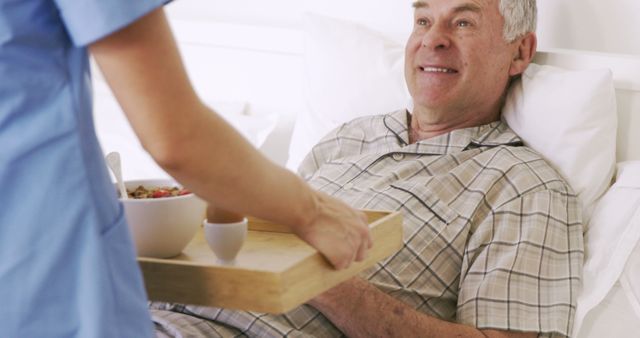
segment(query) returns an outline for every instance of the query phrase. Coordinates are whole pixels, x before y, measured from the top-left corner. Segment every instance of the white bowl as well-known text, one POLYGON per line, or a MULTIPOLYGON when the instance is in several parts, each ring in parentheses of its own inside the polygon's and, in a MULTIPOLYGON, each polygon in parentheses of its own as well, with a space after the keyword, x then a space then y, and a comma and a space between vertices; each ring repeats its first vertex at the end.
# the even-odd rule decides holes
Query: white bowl
MULTIPOLYGON (((138 256, 161 258, 173 257, 181 253, 195 235, 205 217, 206 203, 192 193, 187 195, 171 197, 121 200, 124 206, 125 214, 136 248, 138 256)), ((172 179, 148 179, 146 180, 137 180, 125 181, 125 187, 129 190, 133 190, 141 185, 147 188, 155 188, 165 186, 181 186, 172 179)))

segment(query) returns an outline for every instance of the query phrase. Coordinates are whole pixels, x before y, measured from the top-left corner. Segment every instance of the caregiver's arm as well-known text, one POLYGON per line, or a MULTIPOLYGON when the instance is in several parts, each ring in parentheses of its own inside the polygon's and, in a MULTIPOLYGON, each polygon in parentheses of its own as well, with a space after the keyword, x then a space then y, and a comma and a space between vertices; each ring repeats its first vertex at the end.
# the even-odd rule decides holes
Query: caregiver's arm
POLYGON ((290 226, 296 234, 323 253, 337 268, 345 267, 355 259, 362 260, 372 243, 363 214, 350 208, 336 199, 314 191, 303 181, 295 175, 271 162, 257 151, 237 132, 220 117, 201 102, 190 83, 178 52, 176 44, 162 9, 158 9, 141 18, 127 27, 92 44, 89 48, 144 147, 163 168, 186 187, 216 207, 238 213, 252 215, 290 226))

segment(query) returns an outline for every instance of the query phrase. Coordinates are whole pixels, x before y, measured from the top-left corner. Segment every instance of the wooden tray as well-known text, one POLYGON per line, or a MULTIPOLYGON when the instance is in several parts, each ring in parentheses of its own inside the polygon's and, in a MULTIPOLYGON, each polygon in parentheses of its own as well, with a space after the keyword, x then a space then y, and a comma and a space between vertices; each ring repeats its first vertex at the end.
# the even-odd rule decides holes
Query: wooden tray
POLYGON ((270 313, 281 313, 286 312, 340 283, 354 276, 400 249, 402 245, 402 215, 398 212, 365 211, 368 217, 374 245, 365 261, 353 264, 348 269, 337 271, 313 248, 288 231, 285 227, 257 219, 249 219, 249 232, 234 266, 225 266, 216 264, 216 257, 207 245, 201 228, 195 237, 180 255, 170 259, 138 258, 144 277, 147 292, 150 300, 202 305, 270 313))

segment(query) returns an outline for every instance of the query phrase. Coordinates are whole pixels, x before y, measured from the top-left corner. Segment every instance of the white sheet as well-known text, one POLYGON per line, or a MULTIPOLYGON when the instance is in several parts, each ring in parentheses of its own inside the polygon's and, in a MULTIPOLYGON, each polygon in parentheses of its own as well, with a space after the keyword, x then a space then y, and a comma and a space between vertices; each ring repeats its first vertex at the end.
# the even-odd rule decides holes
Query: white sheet
MULTIPOLYGON (((619 163, 617 181, 597 204, 585 240, 586 255, 585 259, 583 291, 578 298, 573 336, 577 336, 590 313, 605 299, 621 276, 630 257, 640 238, 640 161, 619 163)), ((637 289, 640 280, 637 275, 634 284, 637 289)), ((631 273, 639 271, 635 268, 631 273)))
POLYGON ((619 283, 615 283, 602 302, 596 307, 589 312, 585 319, 579 334, 572 336, 578 338, 631 338, 640 336, 640 319, 637 317, 629 303, 629 299, 619 283))
MULTIPOLYGON (((634 311, 640 323, 640 242, 639 240, 633 251, 629 257, 624 270, 620 279, 620 282, 628 298, 630 305, 634 310, 634 311)), ((626 169, 630 170, 624 177, 624 181, 620 180, 619 183, 631 189, 635 188, 640 194, 639 186, 640 188, 640 172, 633 167, 627 166, 626 169)), ((640 229, 640 208, 637 208, 634 215, 630 226, 636 229, 640 229)), ((637 333, 640 337, 640 332, 637 333)))
MULTIPOLYGON (((620 281, 627 296, 631 307, 632 307, 640 324, 640 243, 638 243, 628 261, 620 281)), ((640 335, 640 329, 637 334, 640 335)))

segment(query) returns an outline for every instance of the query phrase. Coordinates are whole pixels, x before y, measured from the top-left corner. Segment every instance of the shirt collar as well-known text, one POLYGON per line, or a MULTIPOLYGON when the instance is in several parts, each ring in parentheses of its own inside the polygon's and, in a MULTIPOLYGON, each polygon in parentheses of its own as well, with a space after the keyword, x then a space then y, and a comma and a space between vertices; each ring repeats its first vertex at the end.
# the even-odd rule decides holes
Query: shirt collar
POLYGON ((405 151, 434 154, 444 154, 455 153, 474 148, 483 147, 494 147, 502 145, 519 146, 523 145, 522 140, 502 121, 497 121, 487 124, 473 127, 454 130, 448 133, 440 135, 411 144, 409 144, 409 112, 403 109, 386 115, 383 120, 386 128, 398 138, 399 145, 405 151))

